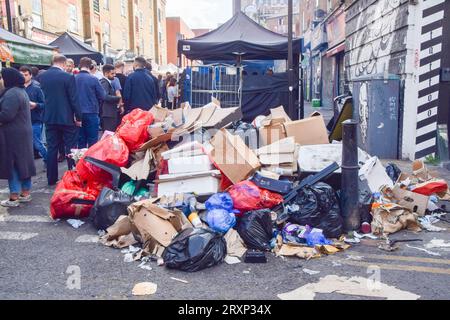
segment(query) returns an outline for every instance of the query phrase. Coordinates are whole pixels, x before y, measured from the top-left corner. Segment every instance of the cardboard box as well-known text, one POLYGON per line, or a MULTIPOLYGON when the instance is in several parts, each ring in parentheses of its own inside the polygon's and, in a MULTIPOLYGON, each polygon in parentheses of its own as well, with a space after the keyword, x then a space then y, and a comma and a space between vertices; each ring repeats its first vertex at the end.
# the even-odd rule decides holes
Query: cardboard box
POLYGON ((264 146, 272 144, 287 137, 286 130, 284 125, 286 121, 283 119, 267 119, 262 122, 261 128, 260 126, 259 131, 259 140, 260 146, 264 146))
POLYGON ((393 190, 392 190, 394 197, 398 200, 398 204, 408 209, 412 212, 414 212, 421 216, 425 215, 428 207, 429 197, 406 190, 399 187, 400 186, 395 186, 393 190))
POLYGON ((268 154, 289 153, 294 153, 296 149, 295 139, 293 137, 289 137, 278 141, 272 144, 262 147, 257 150, 257 155, 268 154))
POLYGON ((135 238, 140 240, 143 244, 144 253, 161 255, 164 248, 170 244, 174 236, 179 232, 190 225, 190 224, 184 214, 179 211, 170 211, 153 204, 153 200, 146 200, 134 203, 128 207, 129 218, 131 223, 131 228, 135 238))
POLYGON ((175 174, 161 175, 157 181, 155 181, 158 185, 158 197, 167 196, 172 196, 177 193, 193 193, 199 196, 207 195, 211 195, 218 192, 221 176, 220 171, 216 170, 187 174, 175 174))
POLYGON ((322 115, 304 119, 296 121, 290 122, 285 123, 284 126, 286 130, 286 137, 295 137, 295 142, 302 145, 329 144, 328 134, 323 117, 322 115))
POLYGON ((242 119, 242 112, 240 107, 236 107, 234 108, 216 108, 215 111, 209 120, 205 123, 203 123, 203 128, 210 128, 221 129, 226 127, 233 122, 237 121, 242 119))
POLYGON ((289 153, 269 154, 262 154, 258 157, 262 165, 269 165, 288 164, 292 164, 294 163, 298 160, 295 156, 294 151, 293 153, 289 153))
POLYGON ((283 106, 280 106, 280 107, 272 109, 270 111, 272 119, 284 119, 286 123, 287 122, 291 122, 292 121, 286 112, 283 106))
POLYGON ((213 148, 211 152, 211 157, 220 170, 235 184, 246 179, 252 175, 255 171, 259 169, 261 165, 255 153, 247 147, 242 139, 238 136, 233 135, 224 129, 220 129, 211 141, 213 148))
POLYGON ((168 169, 170 174, 190 173, 201 172, 209 171, 213 169, 213 166, 208 156, 206 155, 198 155, 200 156, 172 158, 168 162, 168 169))

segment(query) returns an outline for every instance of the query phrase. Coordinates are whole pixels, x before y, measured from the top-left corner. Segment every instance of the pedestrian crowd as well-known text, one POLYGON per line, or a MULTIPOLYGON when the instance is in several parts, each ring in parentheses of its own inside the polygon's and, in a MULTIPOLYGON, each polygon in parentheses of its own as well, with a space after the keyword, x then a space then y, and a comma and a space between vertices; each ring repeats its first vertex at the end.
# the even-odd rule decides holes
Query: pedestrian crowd
POLYGON ((23 65, 19 68, 2 68, 0 79, 0 179, 7 180, 10 192, 9 199, 0 202, 1 207, 16 207, 23 203, 31 201, 32 177, 36 175, 35 154, 42 158, 46 169, 48 186, 55 186, 58 181, 58 162, 66 161, 69 171, 76 165, 69 155, 72 149, 89 148, 99 140, 99 130, 114 132, 120 124, 122 116, 137 108, 149 110, 158 103, 173 109, 178 105, 178 88, 176 78, 169 73, 164 77, 153 77, 151 64, 143 57, 134 58, 133 72, 125 75, 125 63, 119 61, 114 65, 106 64, 100 69, 95 61, 87 57, 81 58, 77 69, 74 61, 62 55, 55 55, 52 60, 52 66, 47 70, 40 70, 36 67, 23 65), (45 132, 45 144, 42 132, 45 132))

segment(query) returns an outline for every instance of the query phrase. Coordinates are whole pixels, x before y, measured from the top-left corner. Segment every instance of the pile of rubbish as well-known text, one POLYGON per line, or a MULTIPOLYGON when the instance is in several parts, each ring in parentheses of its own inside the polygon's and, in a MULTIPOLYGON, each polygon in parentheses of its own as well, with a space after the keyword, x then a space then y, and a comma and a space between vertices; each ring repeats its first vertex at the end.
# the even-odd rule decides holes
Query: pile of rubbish
MULTIPOLYGON (((122 250, 125 254, 125 261, 142 261, 144 268, 147 261, 154 261, 169 268, 192 272, 227 262, 266 263, 266 253, 272 252, 279 256, 292 256, 309 259, 336 253, 348 249, 356 241, 345 234, 340 195, 340 166, 343 145, 330 142, 323 117, 317 113, 303 120, 291 121, 282 107, 273 109, 268 117, 259 117, 251 124, 240 121, 242 115, 239 108, 222 108, 217 100, 201 108, 191 108, 187 103, 175 111, 156 106, 149 111, 137 109, 125 116, 116 132, 106 132, 100 141, 87 150, 73 150, 73 157, 77 162, 76 169, 65 173, 51 198, 50 211, 52 219, 77 219, 88 218, 98 230, 102 230, 101 241, 104 245, 122 250)), ((440 210, 439 201, 450 199, 446 181, 431 177, 423 163, 416 162, 412 175, 403 174, 394 164, 384 168, 379 160, 359 150, 360 174, 360 198, 361 224, 367 228, 361 232, 377 239, 406 228, 417 232, 421 226, 419 218, 440 210)))

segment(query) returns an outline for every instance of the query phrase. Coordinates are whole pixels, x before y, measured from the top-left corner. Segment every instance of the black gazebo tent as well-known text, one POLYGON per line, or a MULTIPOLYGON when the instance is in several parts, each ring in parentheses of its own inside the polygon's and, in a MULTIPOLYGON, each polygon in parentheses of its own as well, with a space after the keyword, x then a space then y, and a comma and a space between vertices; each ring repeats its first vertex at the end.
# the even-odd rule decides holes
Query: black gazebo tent
MULTIPOLYGON (((273 32, 262 27, 242 12, 238 12, 231 19, 215 30, 196 38, 178 41, 178 56, 183 55, 192 60, 211 60, 216 61, 221 60, 236 61, 239 65, 245 60, 288 60, 288 37, 273 32)), ((270 108, 283 104, 287 108, 286 100, 289 95, 289 86, 286 74, 284 74, 285 84, 280 87, 280 78, 275 79, 277 86, 270 86, 270 79, 258 77, 249 77, 244 79, 242 111, 246 120, 256 114, 267 114, 270 108), (271 94, 279 96, 275 99, 260 99, 261 95, 267 95, 271 94), (272 92, 268 92, 267 88, 276 88, 272 92)), ((294 92, 298 98, 299 82, 299 63, 302 50, 302 39, 293 39, 294 68, 295 76, 294 92)), ((293 119, 299 118, 297 110, 289 110, 288 112, 293 119)))
POLYGON ((99 64, 103 64, 103 55, 87 44, 73 37, 66 32, 56 39, 49 45, 59 47, 59 52, 69 58, 73 59, 78 66, 80 59, 84 57, 88 57, 94 60, 99 64))

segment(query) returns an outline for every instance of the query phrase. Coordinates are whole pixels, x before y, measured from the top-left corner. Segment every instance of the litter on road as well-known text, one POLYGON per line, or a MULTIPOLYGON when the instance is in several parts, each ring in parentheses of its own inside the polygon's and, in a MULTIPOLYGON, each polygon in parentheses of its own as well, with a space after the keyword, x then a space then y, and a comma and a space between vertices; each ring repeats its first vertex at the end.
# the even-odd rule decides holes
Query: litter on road
MULTIPOLYGON (((191 108, 188 102, 178 109, 170 110, 157 105, 149 111, 137 109, 124 117, 117 131, 105 134, 99 142, 88 149, 72 152, 77 169, 66 172, 57 186, 50 203, 50 214, 53 219, 65 219, 75 228, 79 228, 87 218, 99 232, 99 241, 106 246, 123 250, 124 262, 141 261, 140 268, 152 271, 149 261, 156 261, 156 265, 188 272, 195 272, 224 263, 268 263, 267 255, 272 252, 278 257, 295 257, 307 260, 340 253, 354 246, 363 246, 405 229, 417 232, 423 229, 436 231, 442 229, 434 225, 443 215, 439 202, 450 198, 446 181, 431 175, 423 161, 414 161, 411 173, 402 172, 393 163, 384 168, 381 160, 357 149, 355 172, 359 200, 352 204, 359 212, 354 221, 349 225, 348 204, 343 192, 343 157, 345 141, 330 143, 323 117, 319 112, 299 121, 292 121, 281 106, 251 123, 243 122, 238 108, 223 108, 216 99, 201 108, 191 108)), ((389 252, 401 247, 388 242, 371 244, 389 252)), ((78 242, 94 242, 93 238, 79 236, 78 242)), ((349 255, 346 259, 359 260, 363 258, 349 255)))
POLYGON ((157 289, 157 284, 149 282, 140 282, 142 283, 138 283, 133 287, 132 292, 133 295, 138 296, 152 295, 156 293, 157 289))

